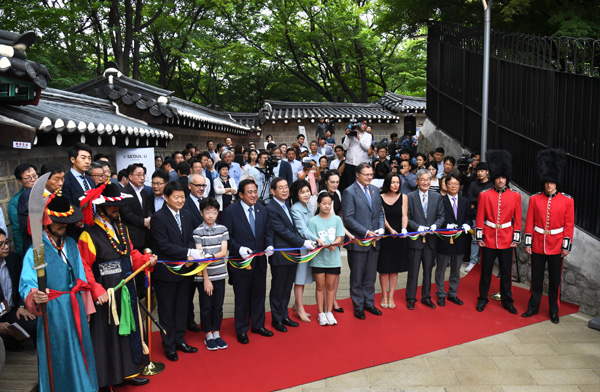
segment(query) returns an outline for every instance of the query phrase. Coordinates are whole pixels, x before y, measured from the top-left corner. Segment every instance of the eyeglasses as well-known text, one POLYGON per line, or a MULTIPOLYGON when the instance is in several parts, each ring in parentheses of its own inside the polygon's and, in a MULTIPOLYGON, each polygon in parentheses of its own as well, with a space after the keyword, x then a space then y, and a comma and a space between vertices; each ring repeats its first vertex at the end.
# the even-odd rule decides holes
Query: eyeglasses
POLYGON ((375 175, 372 173, 367 174, 363 173, 359 173, 359 175, 361 175, 365 177, 372 177, 375 175))
POLYGON ((5 240, 7 241, 0 242, 0 248, 2 248, 6 246, 6 247, 10 247, 11 243, 10 240, 5 240))
POLYGON ((152 182, 151 185, 154 186, 163 186, 167 183, 161 182, 152 182))
POLYGON ((192 184, 194 183, 190 184, 193 185, 198 188, 206 188, 206 184, 192 184))
POLYGON ((92 175, 91 176, 91 177, 96 178, 105 178, 108 176, 105 174, 94 174, 92 175))
POLYGON ((38 175, 36 174, 25 177, 22 177, 21 180, 29 182, 30 181, 34 181, 38 179, 38 175))
POLYGON ((139 173, 137 174, 132 174, 133 176, 140 177, 144 177, 147 175, 143 173, 139 173))

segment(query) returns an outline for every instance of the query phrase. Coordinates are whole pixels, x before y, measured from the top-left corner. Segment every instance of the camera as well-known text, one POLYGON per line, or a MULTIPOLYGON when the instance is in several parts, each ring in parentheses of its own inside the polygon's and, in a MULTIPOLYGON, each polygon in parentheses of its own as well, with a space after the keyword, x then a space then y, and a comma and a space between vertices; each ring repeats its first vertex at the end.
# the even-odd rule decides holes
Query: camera
POLYGON ((353 118, 350 119, 349 127, 350 131, 347 135, 356 137, 360 128, 360 123, 357 119, 353 118))
POLYGON ((470 158, 470 155, 463 153, 458 159, 456 163, 457 167, 457 170, 461 173, 465 173, 469 170, 469 165, 474 161, 472 160, 474 159, 470 158))

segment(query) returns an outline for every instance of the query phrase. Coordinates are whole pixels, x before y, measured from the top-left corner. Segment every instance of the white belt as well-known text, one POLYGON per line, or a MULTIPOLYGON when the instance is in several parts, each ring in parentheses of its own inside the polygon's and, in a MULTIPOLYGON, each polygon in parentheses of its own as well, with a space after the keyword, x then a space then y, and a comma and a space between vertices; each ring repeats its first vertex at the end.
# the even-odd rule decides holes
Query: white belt
POLYGON ((542 234, 546 234, 555 235, 563 232, 564 231, 564 227, 559 228, 550 230, 545 230, 539 227, 535 226, 534 228, 535 232, 542 234))
POLYGON ((508 222, 503 224, 496 224, 492 222, 486 220, 484 224, 492 228, 499 229, 504 229, 512 226, 512 222, 508 222))

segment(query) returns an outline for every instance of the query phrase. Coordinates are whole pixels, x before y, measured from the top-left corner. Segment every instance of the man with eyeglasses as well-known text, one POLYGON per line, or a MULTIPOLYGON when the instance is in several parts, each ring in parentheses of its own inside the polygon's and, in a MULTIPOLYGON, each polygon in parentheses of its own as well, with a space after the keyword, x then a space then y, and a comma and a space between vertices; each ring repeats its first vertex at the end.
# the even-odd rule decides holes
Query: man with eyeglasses
POLYGON ((23 248, 23 239, 20 228, 18 216, 18 202, 20 197, 23 193, 25 191, 32 188, 38 178, 37 169, 34 165, 28 163, 24 163, 17 166, 14 171, 14 175, 21 188, 18 193, 11 198, 8 209, 9 213, 9 217, 13 238, 16 253, 21 257, 23 257, 25 251, 23 248))
POLYGON ((91 167, 90 165, 89 175, 93 180, 94 182, 96 187, 107 181, 106 180, 107 178, 103 168, 103 164, 99 162, 92 162, 91 167))
POLYGON ((161 169, 157 169, 152 176, 152 180, 151 184, 153 193, 149 197, 149 201, 148 206, 150 215, 151 215, 158 211, 163 207, 165 199, 164 198, 164 189, 166 185, 169 181, 168 173, 161 169))
POLYGON ((144 187, 146 172, 146 168, 140 163, 135 163, 128 166, 128 170, 129 184, 123 188, 123 192, 134 196, 137 202, 132 204, 121 207, 121 217, 128 229, 130 237, 135 249, 142 252, 148 245, 148 231, 150 227, 150 215, 148 207, 148 196, 144 187))
POLYGON ((19 283, 22 267, 22 263, 18 255, 10 251, 10 243, 4 230, 0 229, 0 304, 2 304, 0 311, 0 338, 4 341, 4 345, 7 351, 23 351, 23 348, 18 340, 14 339, 12 331, 8 328, 10 324, 17 323, 35 340, 37 325, 36 317, 29 312, 24 306, 24 302, 19 293, 19 283))
MULTIPOLYGON (((384 233, 384 216, 381 197, 378 188, 370 184, 373 178, 373 169, 370 164, 363 162, 356 167, 356 181, 343 192, 342 207, 345 228, 356 238, 372 238, 384 233)), ((354 316, 361 320, 365 320, 365 310, 377 316, 382 314, 381 310, 375 307, 374 299, 377 270, 377 263, 380 245, 379 241, 374 241, 372 245, 364 246, 354 243, 347 245, 348 255, 348 263, 351 271, 350 276, 350 293, 354 309, 354 316)))

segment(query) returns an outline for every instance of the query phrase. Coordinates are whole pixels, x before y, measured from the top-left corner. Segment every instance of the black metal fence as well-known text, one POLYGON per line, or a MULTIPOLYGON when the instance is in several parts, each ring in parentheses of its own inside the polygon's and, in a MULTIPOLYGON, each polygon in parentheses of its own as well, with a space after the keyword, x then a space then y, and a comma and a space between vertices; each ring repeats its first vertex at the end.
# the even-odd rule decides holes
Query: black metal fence
MULTIPOLYGON (((600 40, 587 40, 562 37, 544 37, 494 32, 491 37, 490 82, 489 98, 488 149, 505 149, 511 152, 513 159, 513 181, 528 192, 535 193, 542 190, 536 174, 535 153, 544 148, 563 148, 568 154, 566 177, 561 189, 575 198, 577 227, 600 239, 600 40)), ((479 150, 481 142, 481 106, 483 67, 483 31, 449 24, 430 23, 428 34, 427 115, 439 127, 471 150, 479 150)))

